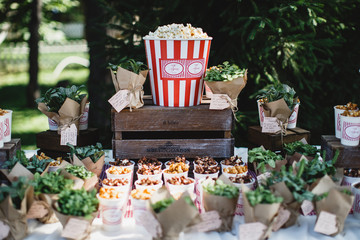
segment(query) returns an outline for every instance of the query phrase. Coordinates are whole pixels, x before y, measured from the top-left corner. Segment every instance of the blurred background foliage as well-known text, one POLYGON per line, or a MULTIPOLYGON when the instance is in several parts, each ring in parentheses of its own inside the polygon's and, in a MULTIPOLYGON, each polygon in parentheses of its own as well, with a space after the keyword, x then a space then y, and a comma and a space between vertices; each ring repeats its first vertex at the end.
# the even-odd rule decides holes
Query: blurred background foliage
MULTIPOLYGON (((248 69, 248 83, 238 98, 239 111, 237 114, 240 121, 235 127, 236 146, 247 146, 246 135, 247 127, 259 124, 256 100, 249 98, 253 93, 270 83, 279 82, 286 83, 296 90, 301 102, 298 122, 298 126, 310 130, 312 134, 311 143, 320 144, 320 134, 334 134, 334 122, 333 105, 346 104, 349 100, 359 103, 360 77, 359 71, 360 41, 359 23, 360 0, 302 0, 294 1, 272 0, 206 0, 193 1, 184 0, 160 1, 134 0, 130 1, 120 0, 59 1, 53 0, 43 0, 43 17, 44 29, 50 28, 54 31, 62 31, 61 23, 75 21, 86 21, 88 30, 99 33, 96 39, 87 37, 88 47, 101 46, 95 51, 90 51, 90 79, 91 77, 91 68, 105 69, 108 61, 115 64, 126 58, 132 58, 146 62, 145 50, 142 37, 159 26, 171 23, 190 23, 194 26, 203 28, 213 38, 208 66, 216 65, 226 60, 248 69), (106 60, 101 64, 91 65, 91 61, 105 55, 106 60), (88 14, 90 9, 96 10, 98 14, 88 14), (103 30, 107 34, 100 34, 103 30)), ((89 82, 105 93, 98 105, 98 109, 108 109, 107 99, 115 92, 105 73, 102 79, 97 79, 97 84, 89 82)), ((31 0, 16 0, 19 13, 31 0)), ((3 104, 3 89, 1 85, 4 76, 0 73, 0 103, 3 104)), ((23 33, 10 41, 19 41, 26 38, 26 28, 23 33)), ((77 74, 72 74, 69 81, 77 83, 87 80, 77 80, 77 74)), ((4 16, 4 5, 0 4, 0 14, 4 16)), ((144 89, 150 95, 149 80, 144 89)), ((26 17, 20 20, 21 25, 26 26, 26 17)), ((109 114, 103 113, 109 123, 109 114)), ((5 18, 0 18, 0 27, 5 18)), ((65 42, 72 38, 65 36, 65 42)), ((43 33, 43 41, 47 39, 43 33)), ((84 73, 78 78, 83 79, 84 73)))

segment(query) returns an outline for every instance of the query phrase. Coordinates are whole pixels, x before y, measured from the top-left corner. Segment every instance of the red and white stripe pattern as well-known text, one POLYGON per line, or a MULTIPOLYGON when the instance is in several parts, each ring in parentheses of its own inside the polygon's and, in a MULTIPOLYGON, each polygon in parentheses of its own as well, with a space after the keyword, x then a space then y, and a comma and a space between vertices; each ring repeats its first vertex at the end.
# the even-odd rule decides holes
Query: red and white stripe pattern
POLYGON ((162 106, 177 107, 184 107, 198 105, 200 102, 204 86, 203 81, 207 65, 211 42, 211 39, 193 40, 179 40, 157 39, 150 39, 144 38, 147 58, 148 63, 151 88, 154 104, 162 106))

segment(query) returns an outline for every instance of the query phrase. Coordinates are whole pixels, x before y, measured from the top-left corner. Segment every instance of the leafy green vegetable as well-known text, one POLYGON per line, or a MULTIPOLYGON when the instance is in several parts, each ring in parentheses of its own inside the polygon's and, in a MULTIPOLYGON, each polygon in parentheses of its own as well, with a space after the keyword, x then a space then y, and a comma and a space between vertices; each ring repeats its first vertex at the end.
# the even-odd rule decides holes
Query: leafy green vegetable
POLYGON ((50 112, 58 112, 61 107, 67 98, 69 98, 79 103, 81 103, 82 99, 87 95, 85 94, 81 94, 81 91, 85 89, 85 88, 84 84, 78 87, 74 85, 66 88, 62 87, 56 88, 51 88, 47 90, 43 97, 36 99, 36 103, 43 103, 48 107, 50 112))
POLYGON ((39 160, 36 155, 33 155, 29 162, 29 164, 25 167, 33 173, 40 172, 38 173, 42 173, 46 168, 47 164, 51 162, 53 160, 51 159, 45 159, 39 160))
POLYGON ((296 201, 300 203, 306 200, 312 201, 314 197, 314 194, 307 190, 306 189, 307 184, 306 183, 301 177, 305 168, 305 161, 302 161, 299 167, 299 169, 297 175, 293 175, 293 168, 291 167, 287 171, 284 165, 282 168, 280 172, 273 171, 271 176, 270 177, 266 179, 266 184, 265 182, 266 187, 269 187, 277 183, 284 182, 285 184, 293 195, 296 201))
POLYGON ((3 163, 2 168, 4 169, 8 169, 10 172, 14 166, 15 166, 17 162, 19 162, 24 166, 26 167, 29 163, 29 159, 26 156, 24 151, 19 151, 19 149, 16 153, 16 155, 3 163))
POLYGON ((67 172, 73 175, 82 179, 86 179, 90 178, 94 176, 94 173, 90 171, 89 171, 83 166, 76 166, 70 165, 65 168, 65 169, 67 172))
POLYGON ((244 77, 246 69, 240 69, 237 65, 233 64, 230 65, 229 62, 226 61, 221 65, 211 67, 206 71, 206 75, 204 79, 207 81, 231 81, 235 79, 240 77, 244 77))
POLYGON ((88 192, 83 188, 78 190, 70 189, 66 189, 62 191, 59 195, 58 206, 58 211, 66 215, 77 216, 88 217, 97 210, 99 202, 96 196, 96 191, 95 189, 89 192, 88 192))
POLYGON ((292 155, 296 152, 306 156, 310 156, 315 157, 315 156, 318 152, 317 148, 309 144, 304 144, 303 142, 299 141, 294 141, 296 142, 288 143, 284 143, 284 150, 288 155, 292 155))
POLYGON ((134 59, 130 59, 128 60, 123 62, 118 65, 113 64, 109 63, 109 68, 116 73, 116 72, 119 66, 120 67, 135 73, 138 74, 142 71, 144 70, 148 70, 148 67, 144 63, 139 61, 135 61, 134 59))
POLYGON ((255 162, 258 163, 257 170, 258 168, 261 172, 265 172, 266 170, 266 165, 267 163, 270 167, 275 168, 276 164, 276 160, 277 161, 283 160, 283 157, 281 155, 277 155, 277 154, 269 150, 264 150, 263 148, 259 147, 258 148, 254 148, 248 152, 248 161, 251 163, 255 162))
POLYGON ((275 196, 270 190, 266 189, 262 186, 260 185, 258 188, 253 191, 250 191, 246 192, 246 196, 251 206, 254 206, 258 204, 267 204, 280 203, 284 200, 282 199, 284 198, 275 196))
POLYGON ((296 97, 296 93, 294 89, 290 87, 286 84, 276 83, 268 85, 267 86, 260 90, 258 92, 251 96, 252 98, 255 94, 257 99, 262 99, 266 102, 271 102, 284 98, 285 101, 291 110, 293 110, 295 106, 298 102, 298 98, 296 97))
POLYGON ((66 144, 70 147, 70 153, 72 157, 74 153, 80 160, 87 158, 88 156, 95 164, 105 153, 103 150, 101 143, 96 143, 96 145, 95 146, 91 145, 82 147, 76 147, 70 144, 66 144))
POLYGON ((226 197, 230 199, 237 197, 239 194, 239 190, 237 187, 228 185, 226 184, 222 181, 218 179, 219 180, 213 181, 204 182, 203 186, 203 190, 209 193, 214 195, 226 197))
POLYGON ((42 176, 41 177, 39 173, 35 173, 34 178, 34 190, 35 194, 45 193, 48 194, 57 194, 61 192, 61 191, 65 189, 71 188, 74 184, 73 180, 69 179, 65 179, 63 175, 60 175, 60 170, 57 170, 59 171, 46 173, 42 176))
POLYGON ((27 188, 29 187, 28 178, 24 177, 19 177, 17 181, 12 182, 10 186, 8 186, 4 185, 0 186, 0 203, 8 196, 10 196, 14 205, 15 209, 20 209, 21 207, 21 201, 24 199, 27 188))
MULTIPOLYGON (((339 151, 337 150, 332 161, 321 161, 318 155, 316 155, 314 159, 310 161, 308 161, 303 172, 301 177, 305 180, 306 183, 310 185, 318 179, 321 178, 326 175, 333 176, 336 174, 336 168, 334 165, 338 157, 339 153, 339 151)), ((324 151, 323 155, 323 159, 325 159, 326 152, 324 151)), ((302 163, 300 162, 296 165, 298 166, 302 163)), ((306 160, 301 160, 304 161, 306 160)))
POLYGON ((172 204, 175 200, 174 198, 170 197, 171 198, 167 198, 159 201, 153 204, 151 204, 152 209, 156 212, 154 213, 159 213, 166 209, 166 208, 172 204))

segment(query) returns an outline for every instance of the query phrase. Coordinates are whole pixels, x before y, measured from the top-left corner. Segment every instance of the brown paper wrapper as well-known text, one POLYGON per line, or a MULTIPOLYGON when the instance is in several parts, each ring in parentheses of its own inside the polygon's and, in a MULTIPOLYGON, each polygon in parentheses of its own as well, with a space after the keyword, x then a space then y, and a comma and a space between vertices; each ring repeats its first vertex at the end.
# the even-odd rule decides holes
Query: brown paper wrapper
POLYGON ((237 100, 238 95, 239 95, 242 90, 246 85, 247 81, 247 69, 244 76, 244 77, 237 78, 231 81, 206 81, 206 83, 214 94, 226 94, 233 100, 237 100))
POLYGON ((159 222, 161 226, 163 236, 157 239, 178 239, 180 233, 193 226, 201 222, 201 219, 197 209, 193 206, 190 206, 184 199, 185 197, 190 195, 186 192, 180 196, 181 197, 160 213, 155 213, 152 209, 150 205, 156 202, 171 196, 167 189, 163 187, 153 194, 151 198, 148 202, 148 209, 156 218, 159 222))
POLYGON ((314 159, 314 157, 306 156, 296 152, 292 155, 288 155, 286 154, 285 158, 290 166, 295 162, 299 162, 302 160, 300 159, 306 158, 308 162, 309 161, 310 161, 314 159))
POLYGON ((321 211, 325 211, 333 214, 336 215, 338 230, 338 231, 330 236, 334 236, 343 231, 345 221, 352 207, 354 199, 354 196, 351 196, 344 193, 340 192, 341 189, 350 189, 347 187, 335 187, 337 188, 333 188, 329 191, 329 195, 325 198, 321 200, 316 202, 315 207, 316 205, 317 217, 318 218, 321 211))
POLYGON ((100 177, 104 163, 105 158, 105 154, 101 157, 97 161, 96 163, 93 162, 90 157, 88 157, 84 159, 81 160, 74 154, 72 158, 73 164, 79 166, 83 166, 90 171, 96 174, 98 178, 99 177, 100 177))
POLYGON ((126 89, 130 91, 130 104, 126 107, 135 108, 139 108, 143 106, 144 105, 143 98, 144 93, 143 89, 143 85, 146 79, 147 73, 148 75, 148 70, 142 71, 138 74, 135 74, 135 73, 120 67, 118 67, 116 75, 113 73, 111 69, 110 70, 114 86, 115 86, 116 92, 120 90, 124 90, 126 89))
POLYGON ((281 121, 281 122, 286 123, 291 114, 291 110, 290 109, 287 105, 284 99, 283 98, 272 102, 267 103, 263 103, 263 105, 265 117, 275 117, 281 121))
POLYGON ((43 103, 39 103, 37 108, 49 118, 55 121, 59 126, 58 133, 60 134, 62 126, 68 126, 73 123, 75 123, 79 134, 79 120, 84 111, 87 100, 87 96, 85 96, 82 100, 80 104, 73 100, 69 98, 67 98, 61 107, 58 113, 54 112, 50 112, 48 111, 48 107, 43 103))
POLYGON ((19 177, 23 176, 29 178, 27 179, 33 180, 34 176, 32 172, 31 172, 26 168, 19 162, 18 161, 10 172, 9 173, 8 169, 1 169, 1 171, 7 178, 10 182, 16 181, 19 177))
POLYGON ((34 201, 39 201, 45 208, 48 212, 44 217, 38 218, 38 219, 41 223, 48 224, 55 223, 59 221, 56 216, 51 206, 53 200, 57 199, 57 194, 41 194, 43 193, 36 195, 35 194, 31 197, 28 198, 27 206, 28 205, 29 210, 34 201))
POLYGON ((27 210, 27 196, 32 194, 33 189, 30 186, 26 191, 24 199, 22 200, 20 209, 16 209, 14 208, 12 200, 10 196, 7 196, 0 204, 0 220, 1 220, 10 227, 10 232, 7 238, 5 239, 14 240, 18 240, 23 239, 26 237, 27 233, 27 227, 28 229, 27 222, 26 214, 27 210))

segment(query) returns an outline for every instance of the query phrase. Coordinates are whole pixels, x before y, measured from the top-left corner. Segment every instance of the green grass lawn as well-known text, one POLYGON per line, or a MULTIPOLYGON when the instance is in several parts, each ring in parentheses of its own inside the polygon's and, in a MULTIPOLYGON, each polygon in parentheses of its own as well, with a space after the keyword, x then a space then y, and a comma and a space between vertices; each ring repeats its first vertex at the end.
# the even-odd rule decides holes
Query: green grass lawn
MULTIPOLYGON (((36 141, 35 134, 48 129, 48 124, 47 117, 38 110, 36 108, 32 109, 26 107, 26 86, 28 83, 28 76, 27 72, 20 72, 22 73, 0 74, 0 108, 13 110, 12 138, 21 138, 22 145, 22 149, 36 149, 36 141)), ((54 79, 50 70, 44 70, 39 73, 39 84, 42 92, 46 91, 48 88, 53 87, 60 81, 67 80, 72 84, 80 85, 86 83, 89 74, 89 70, 85 68, 80 68, 76 69, 66 69, 63 71, 58 79, 54 79)))

